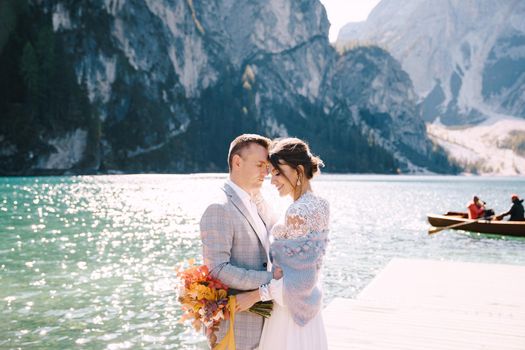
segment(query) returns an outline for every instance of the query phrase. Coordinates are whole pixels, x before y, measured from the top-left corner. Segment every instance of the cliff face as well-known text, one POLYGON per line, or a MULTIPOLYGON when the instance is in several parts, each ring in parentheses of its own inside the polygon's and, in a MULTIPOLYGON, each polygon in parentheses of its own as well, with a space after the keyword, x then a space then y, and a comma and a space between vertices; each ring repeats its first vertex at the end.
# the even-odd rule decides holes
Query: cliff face
POLYGON ((12 162, 12 156, 21 152, 16 139, 6 133, 0 153, 0 162, 9 166, 7 172, 33 172, 39 169, 72 169, 76 172, 95 170, 185 172, 226 170, 227 147, 233 138, 243 132, 257 132, 271 137, 298 136, 308 140, 315 151, 325 158, 328 171, 392 172, 428 169, 441 172, 453 171, 441 153, 433 148, 426 134, 409 77, 389 54, 379 48, 358 48, 339 55, 328 43, 328 23, 323 6, 316 0, 290 1, 222 1, 194 2, 190 0, 97 1, 82 3, 62 0, 34 2, 31 7, 52 21, 53 33, 64 49, 63 59, 71 63, 78 84, 87 94, 92 112, 88 122, 71 123, 60 132, 50 132, 45 128, 37 133, 44 147, 32 151, 32 157, 19 157, 20 161, 12 162))
POLYGON ((445 124, 462 124, 475 123, 498 114, 506 114, 523 118, 525 114, 525 28, 523 19, 525 15, 525 3, 521 1, 486 0, 466 1, 454 0, 446 1, 416 0, 399 7, 399 2, 394 0, 383 0, 372 12, 366 22, 349 24, 340 31, 338 45, 358 41, 376 44, 386 48, 402 65, 403 69, 409 73, 417 93, 422 98, 423 117, 432 122, 438 115, 445 124))
POLYGON ((372 12, 366 22, 347 24, 339 34, 338 45, 343 46, 358 42, 379 45, 385 48, 398 60, 413 82, 423 117, 429 124, 428 131, 432 138, 439 144, 469 172, 512 175, 525 173, 525 157, 522 151, 525 146, 525 61, 525 1, 484 0, 452 1, 415 0, 405 3, 400 8, 398 0, 382 0, 372 12))

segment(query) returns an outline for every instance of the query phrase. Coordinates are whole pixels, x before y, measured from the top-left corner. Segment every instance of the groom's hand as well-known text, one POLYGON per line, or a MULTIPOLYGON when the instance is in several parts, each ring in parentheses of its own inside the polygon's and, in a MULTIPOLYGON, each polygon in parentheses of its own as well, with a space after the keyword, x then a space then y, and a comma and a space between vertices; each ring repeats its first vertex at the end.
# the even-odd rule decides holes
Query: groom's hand
POLYGON ((273 279, 278 280, 282 278, 283 276, 283 272, 281 268, 277 267, 276 266, 273 270, 273 279))
POLYGON ((260 297, 259 290, 254 290, 254 291, 242 293, 236 295, 236 312, 240 312, 248 310, 251 307, 257 302, 260 301, 260 297))

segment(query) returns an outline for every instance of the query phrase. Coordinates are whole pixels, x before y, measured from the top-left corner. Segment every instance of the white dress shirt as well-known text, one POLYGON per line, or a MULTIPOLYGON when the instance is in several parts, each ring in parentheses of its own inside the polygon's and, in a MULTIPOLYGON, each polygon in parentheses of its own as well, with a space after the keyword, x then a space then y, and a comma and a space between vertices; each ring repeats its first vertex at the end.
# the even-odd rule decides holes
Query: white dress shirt
MULTIPOLYGON (((251 198, 250 194, 237 185, 229 178, 226 183, 232 188, 239 197, 249 212, 256 226, 258 231, 263 232, 268 234, 266 227, 263 221, 259 215, 255 201, 251 198)), ((272 299, 269 289, 269 283, 259 287, 259 294, 262 301, 266 301, 272 299)), ((272 271, 272 265, 269 258, 269 252, 267 251, 268 260, 267 267, 267 271, 272 271)), ((269 237, 267 242, 262 242, 265 247, 269 244, 269 237)))
MULTIPOLYGON (((257 207, 255 202, 251 198, 250 194, 237 185, 228 178, 227 183, 235 192, 239 197, 248 211, 254 222, 256 226, 256 230, 260 232, 266 233, 267 238, 268 240, 268 233, 265 225, 258 213, 257 207)), ((268 242, 261 242, 265 248, 268 247, 268 242)))

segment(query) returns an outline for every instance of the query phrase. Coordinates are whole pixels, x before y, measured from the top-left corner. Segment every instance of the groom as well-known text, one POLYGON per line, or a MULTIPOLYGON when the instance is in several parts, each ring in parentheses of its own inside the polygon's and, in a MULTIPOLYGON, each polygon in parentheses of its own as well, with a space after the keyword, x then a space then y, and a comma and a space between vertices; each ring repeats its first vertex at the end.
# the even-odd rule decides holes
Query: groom
MULTIPOLYGON (((221 191, 221 199, 208 207, 202 217, 200 225, 204 264, 208 266, 213 276, 219 279, 230 288, 231 295, 242 291, 255 290, 272 279, 281 277, 280 271, 270 272, 269 249, 269 231, 274 223, 270 209, 260 193, 264 179, 268 172, 268 150, 271 140, 262 136, 251 134, 244 134, 239 136, 231 143, 228 156, 229 176, 221 191)), ((234 331, 237 350, 257 349, 263 326, 263 317, 245 311, 253 305, 254 300, 245 300, 239 295, 237 302, 239 311, 235 317, 234 331)), ((217 344, 223 338, 229 327, 229 320, 223 320, 217 333, 217 344)))

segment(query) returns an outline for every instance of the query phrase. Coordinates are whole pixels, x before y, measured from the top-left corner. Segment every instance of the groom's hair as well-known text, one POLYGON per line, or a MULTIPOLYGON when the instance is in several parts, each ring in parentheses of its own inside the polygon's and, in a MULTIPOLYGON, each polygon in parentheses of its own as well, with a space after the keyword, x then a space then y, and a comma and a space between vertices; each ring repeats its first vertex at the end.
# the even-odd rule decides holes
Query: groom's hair
POLYGON ((253 143, 260 145, 265 148, 268 149, 271 143, 270 139, 260 135, 254 134, 242 134, 234 139, 231 143, 229 148, 228 161, 229 170, 231 171, 232 167, 232 161, 235 154, 241 156, 242 151, 253 143))

